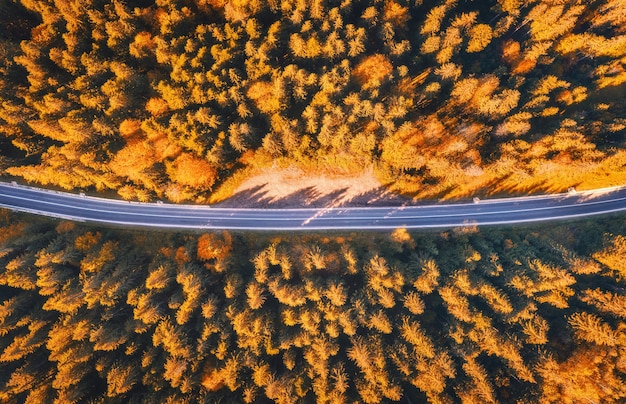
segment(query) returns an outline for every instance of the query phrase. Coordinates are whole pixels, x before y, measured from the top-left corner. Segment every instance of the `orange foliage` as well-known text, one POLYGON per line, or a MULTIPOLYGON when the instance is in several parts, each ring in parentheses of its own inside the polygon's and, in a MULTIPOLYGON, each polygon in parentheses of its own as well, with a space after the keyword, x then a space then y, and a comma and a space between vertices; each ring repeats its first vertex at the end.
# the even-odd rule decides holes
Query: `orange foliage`
POLYGON ((515 41, 510 40, 505 42, 503 47, 502 56, 505 62, 512 64, 518 60, 520 56, 520 52, 521 48, 520 43, 515 41))
POLYGON ((231 237, 228 232, 224 232, 221 240, 216 234, 210 233, 206 233, 200 236, 198 240, 197 251, 198 260, 206 261, 212 259, 222 259, 227 257, 231 249, 231 237))
POLYGON ((66 233, 72 231, 75 227, 75 223, 71 221, 63 221, 59 223, 59 224, 56 228, 57 233, 62 234, 62 233, 66 233))
POLYGON ((110 167, 114 173, 120 176, 129 178, 134 181, 143 182, 147 179, 145 171, 155 163, 155 157, 154 150, 148 142, 131 142, 119 151, 111 162, 110 167))
POLYGON ((99 232, 94 233, 88 232, 80 236, 75 239, 75 247, 79 250, 83 251, 87 251, 97 244, 100 241, 101 235, 99 232))
POLYGON ((248 150, 243 153, 239 159, 239 162, 245 165, 250 165, 254 163, 256 152, 252 150, 248 150))
POLYGON ((134 41, 137 46, 142 47, 153 49, 155 45, 152 37, 150 33, 145 31, 142 31, 135 36, 135 40, 134 41))
POLYGON ((252 14, 256 13, 260 8, 260 2, 253 0, 207 0, 199 2, 207 4, 215 9, 222 9, 226 18, 230 21, 242 21, 252 14))
POLYGON ((172 248, 165 247, 163 247, 159 249, 159 253, 165 256, 166 257, 171 257, 173 253, 171 249, 172 248))
POLYGON ((125 138, 129 138, 136 135, 140 133, 141 129, 141 121, 136 119, 126 119, 120 124, 119 129, 120 134, 125 138))
POLYGON ((150 98, 146 104, 146 110, 154 116, 160 116, 169 111, 169 107, 166 101, 161 98, 150 98))
POLYGON ((482 50, 492 41, 493 34, 492 30, 490 26, 486 24, 478 24, 470 29, 470 38, 467 49, 468 52, 477 52, 482 50))
POLYGON ((273 113, 279 111, 281 108, 280 96, 281 96, 280 92, 273 84, 273 83, 261 81, 257 81, 250 86, 247 92, 247 96, 254 101, 258 109, 266 113, 273 113))
POLYGON ((209 373, 203 375, 201 383, 203 387, 212 392, 217 391, 224 387, 224 381, 221 372, 217 370, 214 370, 209 373))
POLYGON ((384 79, 389 76, 393 69, 392 64, 386 56, 379 54, 374 54, 374 55, 367 57, 360 63, 356 66, 353 72, 354 75, 362 86, 367 87, 375 87, 384 79))
POLYGON ((392 23, 397 26, 405 26, 409 18, 408 12, 408 8, 404 7, 393 1, 390 1, 385 6, 384 15, 384 19, 392 23))
POLYGON ((551 358, 547 358, 538 365, 538 370, 543 380, 541 387, 542 393, 541 402, 575 403, 584 402, 617 402, 624 398, 622 381, 619 375, 624 369, 619 366, 619 355, 613 350, 604 347, 592 346, 588 348, 578 348, 570 358, 560 363, 551 358))
POLYGON ((169 200, 175 203, 181 203, 186 201, 193 200, 194 195, 190 192, 184 186, 175 183, 171 183, 167 185, 165 190, 165 194, 169 200))
POLYGON ((535 60, 527 59, 523 59, 514 65, 513 72, 515 74, 524 74, 529 72, 533 69, 534 69, 536 65, 536 61, 535 60))
POLYGON ((594 254, 592 257, 610 269, 619 273, 621 277, 626 277, 626 237, 618 234, 617 236, 609 238, 604 249, 594 254))
POLYGON ((0 227, 0 243, 4 243, 7 240, 9 240, 23 233, 24 227, 25 227, 23 223, 14 224, 9 226, 0 227))
POLYGON ((180 246, 176 251, 175 260, 178 265, 181 265, 188 262, 191 260, 186 250, 183 246, 180 246))
POLYGON ((178 155, 181 151, 181 147, 174 143, 171 143, 165 135, 162 134, 158 137, 153 137, 151 140, 155 155, 157 160, 161 161, 167 158, 170 158, 178 155))
POLYGON ((150 51, 154 50, 156 46, 154 40, 149 32, 143 31, 135 35, 134 42, 130 46, 130 54, 135 57, 143 57, 149 55, 150 51))
POLYGON ((62 129, 58 122, 45 120, 31 120, 27 123, 33 131, 40 135, 45 136, 57 141, 66 142, 67 140, 67 136, 66 132, 62 129))
POLYGON ((199 158, 189 153, 181 153, 167 168, 167 172, 169 176, 173 181, 183 185, 198 188, 210 188, 214 183, 216 179, 217 171, 212 165, 205 160, 199 158))
POLYGON ((556 97, 556 100, 563 103, 567 105, 571 105, 574 101, 573 102, 573 97, 571 91, 567 90, 562 90, 564 91, 559 92, 556 97))

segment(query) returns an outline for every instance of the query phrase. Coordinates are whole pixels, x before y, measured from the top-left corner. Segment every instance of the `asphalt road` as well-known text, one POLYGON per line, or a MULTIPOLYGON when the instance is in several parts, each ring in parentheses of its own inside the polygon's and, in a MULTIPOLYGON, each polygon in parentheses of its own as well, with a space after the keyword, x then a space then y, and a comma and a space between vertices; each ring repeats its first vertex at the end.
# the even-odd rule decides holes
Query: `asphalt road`
POLYGON ((198 205, 180 205, 160 203, 139 203, 91 197, 24 186, 11 183, 0 182, 0 206, 17 211, 78 221, 128 226, 187 229, 232 229, 282 231, 287 230, 343 230, 412 228, 417 229, 440 228, 480 225, 499 225, 579 218, 596 215, 626 211, 626 186, 562 194, 483 200, 473 203, 459 203, 385 207, 262 209, 238 208, 220 208, 198 205))

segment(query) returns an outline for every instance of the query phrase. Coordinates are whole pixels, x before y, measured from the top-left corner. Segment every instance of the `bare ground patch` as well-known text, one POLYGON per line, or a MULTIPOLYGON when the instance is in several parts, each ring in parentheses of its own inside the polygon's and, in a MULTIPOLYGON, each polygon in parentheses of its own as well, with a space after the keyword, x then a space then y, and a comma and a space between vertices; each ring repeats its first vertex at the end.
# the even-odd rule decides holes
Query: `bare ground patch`
POLYGON ((389 192, 376 177, 372 168, 365 169, 357 175, 312 174, 295 167, 285 168, 276 166, 263 168, 255 175, 243 181, 237 188, 231 197, 216 205, 222 207, 294 208, 301 207, 363 206, 390 205, 399 205, 405 203, 409 200, 389 192))

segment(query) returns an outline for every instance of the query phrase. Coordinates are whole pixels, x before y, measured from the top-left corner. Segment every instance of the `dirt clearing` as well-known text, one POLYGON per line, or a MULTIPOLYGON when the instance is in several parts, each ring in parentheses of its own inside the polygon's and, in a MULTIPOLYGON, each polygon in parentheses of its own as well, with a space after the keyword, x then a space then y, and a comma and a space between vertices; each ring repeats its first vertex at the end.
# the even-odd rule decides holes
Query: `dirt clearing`
POLYGON ((393 205, 401 204, 407 200, 387 191, 376 177, 373 169, 369 168, 357 175, 348 176, 319 174, 309 174, 295 167, 286 168, 278 167, 268 167, 261 169, 259 173, 243 181, 234 192, 233 196, 217 205, 224 207, 294 208, 303 207, 360 206, 393 205))

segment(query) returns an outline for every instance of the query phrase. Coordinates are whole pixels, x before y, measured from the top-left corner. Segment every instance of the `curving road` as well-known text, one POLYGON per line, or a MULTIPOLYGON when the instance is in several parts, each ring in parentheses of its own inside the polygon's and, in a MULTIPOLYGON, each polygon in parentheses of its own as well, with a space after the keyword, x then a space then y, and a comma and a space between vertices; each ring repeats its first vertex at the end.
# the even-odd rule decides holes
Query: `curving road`
POLYGON ((10 183, 0 182, 0 206, 17 211, 72 220, 105 224, 162 228, 199 229, 283 230, 343 230, 411 228, 419 229, 442 228, 477 225, 500 225, 575 218, 626 211, 626 186, 562 194, 483 200, 476 203, 458 203, 410 206, 380 207, 269 209, 233 208, 220 208, 198 205, 180 205, 156 203, 133 203, 53 191, 10 183))

